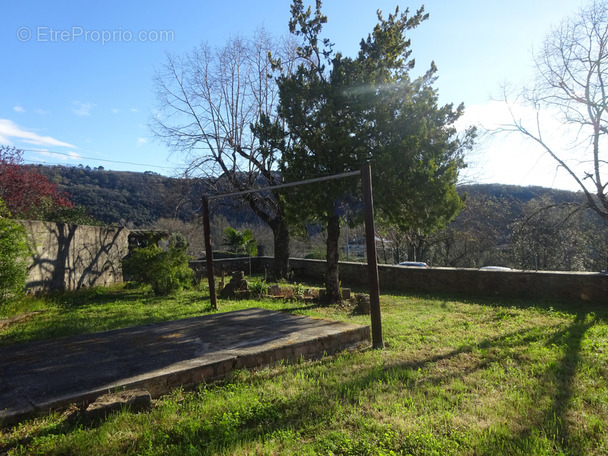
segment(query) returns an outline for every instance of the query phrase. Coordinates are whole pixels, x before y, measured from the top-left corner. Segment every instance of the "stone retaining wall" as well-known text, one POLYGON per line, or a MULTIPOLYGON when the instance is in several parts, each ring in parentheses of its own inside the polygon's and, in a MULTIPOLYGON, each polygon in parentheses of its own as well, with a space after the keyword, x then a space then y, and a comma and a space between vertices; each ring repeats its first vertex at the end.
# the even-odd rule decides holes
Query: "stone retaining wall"
POLYGON ((26 229, 28 243, 32 252, 26 288, 32 292, 59 290, 70 290, 93 286, 103 286, 122 281, 121 259, 128 254, 128 238, 129 230, 125 228, 88 226, 36 221, 19 221, 26 229))
MULTIPOLYGON (((489 296, 536 299, 553 299, 562 301, 579 302, 587 301, 608 304, 608 275, 603 273, 560 272, 548 271, 511 271, 444 268, 415 268, 387 265, 379 265, 380 289, 428 293, 455 293, 473 297, 478 296, 489 296)), ((311 280, 322 282, 325 274, 325 260, 290 259, 290 267, 293 271, 295 280, 311 280)), ((366 263, 340 262, 340 280, 344 286, 366 285, 368 281, 366 263)), ((216 275, 222 269, 229 273, 234 270, 248 270, 249 259, 214 260, 216 275)), ((265 257, 252 258, 252 268, 254 272, 263 273, 265 268, 270 271, 273 258, 265 257)), ((193 262, 193 266, 200 276, 205 274, 205 262, 193 262)))

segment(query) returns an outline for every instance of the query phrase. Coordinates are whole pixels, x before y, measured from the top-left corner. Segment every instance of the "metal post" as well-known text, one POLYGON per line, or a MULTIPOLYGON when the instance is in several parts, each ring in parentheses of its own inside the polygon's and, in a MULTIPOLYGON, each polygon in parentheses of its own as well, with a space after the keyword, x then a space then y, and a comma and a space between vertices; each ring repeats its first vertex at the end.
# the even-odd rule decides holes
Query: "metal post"
POLYGON ((375 238, 374 217, 372 188, 371 171, 370 164, 366 164, 361 167, 362 187, 363 193, 364 213, 367 253, 368 275, 370 298, 370 308, 372 336, 372 344, 375 349, 383 349, 384 345, 382 333, 382 328, 380 303, 379 279, 375 238))
POLYGON ((218 309, 214 275, 213 266, 213 256, 211 244, 210 233, 209 210, 207 197, 202 197, 202 213, 203 219, 204 239, 206 255, 206 264, 210 297, 210 301, 213 308, 216 310, 218 309))

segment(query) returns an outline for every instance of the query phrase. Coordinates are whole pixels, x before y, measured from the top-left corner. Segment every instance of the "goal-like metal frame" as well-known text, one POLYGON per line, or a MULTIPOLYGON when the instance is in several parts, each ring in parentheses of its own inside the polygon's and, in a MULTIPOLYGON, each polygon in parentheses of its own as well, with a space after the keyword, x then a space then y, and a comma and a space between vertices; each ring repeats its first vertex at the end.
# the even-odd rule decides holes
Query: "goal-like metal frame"
POLYGON ((206 257, 207 274, 209 283, 210 300, 214 309, 218 309, 213 266, 213 255, 211 246, 209 214, 209 200, 243 195, 245 194, 310 184, 330 180, 356 176, 360 176, 362 180, 363 200, 368 272, 368 280, 370 299, 370 309, 372 336, 372 344, 374 348, 380 349, 384 348, 381 319, 378 265, 375 238, 374 215, 371 170, 370 164, 364 164, 359 171, 354 171, 297 182, 283 184, 261 188, 230 193, 207 196, 202 198, 202 210, 206 257))

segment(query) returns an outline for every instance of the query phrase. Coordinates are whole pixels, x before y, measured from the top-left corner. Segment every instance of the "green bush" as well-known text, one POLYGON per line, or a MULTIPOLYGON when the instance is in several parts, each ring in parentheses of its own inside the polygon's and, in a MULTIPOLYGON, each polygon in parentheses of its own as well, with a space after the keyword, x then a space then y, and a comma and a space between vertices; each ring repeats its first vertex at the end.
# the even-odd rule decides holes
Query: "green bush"
POLYGON ((29 254, 29 249, 27 243, 25 230, 22 225, 9 218, 10 214, 1 198, 0 200, 0 306, 11 300, 17 299, 23 294, 27 277, 27 258, 29 254))
POLYGON ((165 295, 191 286, 193 273, 187 262, 192 258, 186 255, 187 244, 183 242, 183 237, 173 235, 166 248, 162 248, 155 244, 133 250, 132 254, 123 260, 122 265, 124 275, 134 282, 150 285, 156 295, 165 295))
POLYGON ((227 247, 230 252, 241 254, 245 254, 249 256, 253 256, 257 255, 257 244, 253 237, 252 230, 246 229, 241 232, 231 227, 227 227, 224 232, 223 245, 227 247))
POLYGON ((248 283, 248 288, 251 293, 254 296, 258 297, 262 297, 269 294, 269 285, 265 282, 261 280, 254 280, 248 283))

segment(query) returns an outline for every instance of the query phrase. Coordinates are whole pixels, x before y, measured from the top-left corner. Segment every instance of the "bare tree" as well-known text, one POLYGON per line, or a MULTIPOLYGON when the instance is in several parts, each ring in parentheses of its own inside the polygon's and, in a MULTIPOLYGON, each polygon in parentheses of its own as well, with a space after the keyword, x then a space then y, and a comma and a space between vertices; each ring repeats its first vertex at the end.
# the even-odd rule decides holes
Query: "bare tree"
POLYGON ((530 125, 518 118, 513 107, 505 94, 505 99, 509 104, 513 123, 501 130, 506 131, 516 131, 539 144, 576 183, 585 194, 588 206, 602 217, 608 220, 608 204, 606 167, 607 151, 605 147, 608 133, 608 85, 608 4, 603 0, 596 0, 577 14, 565 20, 546 37, 543 47, 536 56, 536 81, 533 87, 523 90, 519 99, 534 110, 536 118, 530 125), (542 119, 547 112, 553 114, 571 134, 573 139, 567 141, 554 130, 548 131, 547 125, 542 119))
MULTIPOLYGON (((261 28, 252 38, 234 37, 222 47, 214 47, 204 44, 182 56, 168 56, 165 64, 157 74, 155 84, 158 109, 152 120, 152 128, 157 138, 163 141, 176 153, 182 154, 188 164, 184 175, 203 177, 222 185, 222 192, 247 190, 276 185, 281 178, 276 171, 277 150, 262 143, 253 133, 253 126, 259 123, 261 117, 274 120, 277 97, 277 88, 268 54, 279 57, 288 71, 296 47, 288 40, 275 40, 261 28)), ((285 277, 288 271, 289 247, 289 232, 285 220, 282 200, 273 192, 244 194, 244 199, 252 209, 273 231, 275 259, 275 277, 285 277)))
POLYGON ((581 206, 564 203, 556 203, 546 195, 531 200, 522 206, 522 215, 513 223, 513 243, 515 258, 520 268, 525 269, 548 270, 563 270, 568 271, 585 270, 588 262, 587 255, 592 248, 591 242, 587 233, 592 231, 582 218, 580 212, 581 206))

